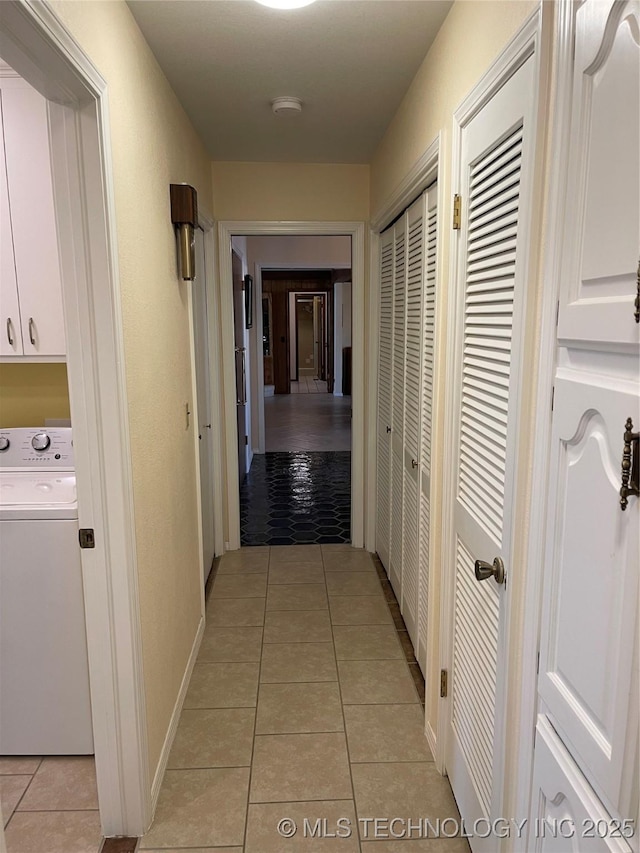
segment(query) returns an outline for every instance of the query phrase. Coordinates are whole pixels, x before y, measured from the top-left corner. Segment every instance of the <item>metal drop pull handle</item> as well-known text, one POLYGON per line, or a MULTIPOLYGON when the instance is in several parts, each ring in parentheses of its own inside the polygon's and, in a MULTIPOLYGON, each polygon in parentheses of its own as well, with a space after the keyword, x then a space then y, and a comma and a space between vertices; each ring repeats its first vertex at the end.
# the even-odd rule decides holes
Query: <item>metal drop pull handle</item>
POLYGON ((633 432, 633 419, 629 417, 625 424, 624 440, 621 473, 620 504, 621 510, 625 511, 628 505, 628 496, 640 496, 640 432, 633 432))
POLYGON ((11 318, 8 318, 6 322, 6 329, 9 346, 13 346, 15 341, 12 332, 13 326, 11 318))
POLYGON ((492 564, 479 560, 475 560, 475 576, 477 581, 483 581, 493 577, 498 584, 503 584, 506 578, 506 574, 503 560, 499 557, 496 557, 492 564))
POLYGON ((29 336, 31 344, 35 347, 36 343, 34 332, 35 325, 32 317, 30 317, 28 323, 29 336))
POLYGON ((411 462, 412 469, 413 469, 417 468, 419 463, 414 459, 412 459, 411 462))

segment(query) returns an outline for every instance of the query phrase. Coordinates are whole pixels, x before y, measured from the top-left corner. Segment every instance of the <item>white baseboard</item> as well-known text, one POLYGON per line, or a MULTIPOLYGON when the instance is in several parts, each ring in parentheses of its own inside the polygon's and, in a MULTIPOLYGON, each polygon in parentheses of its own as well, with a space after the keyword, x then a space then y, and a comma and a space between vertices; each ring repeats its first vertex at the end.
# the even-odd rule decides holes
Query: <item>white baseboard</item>
POLYGON ((165 739, 151 789, 152 807, 152 814, 154 816, 171 749, 174 740, 186 695, 198 654, 204 631, 205 619, 202 615, 195 637, 177 698, 174 707, 170 723, 165 739))

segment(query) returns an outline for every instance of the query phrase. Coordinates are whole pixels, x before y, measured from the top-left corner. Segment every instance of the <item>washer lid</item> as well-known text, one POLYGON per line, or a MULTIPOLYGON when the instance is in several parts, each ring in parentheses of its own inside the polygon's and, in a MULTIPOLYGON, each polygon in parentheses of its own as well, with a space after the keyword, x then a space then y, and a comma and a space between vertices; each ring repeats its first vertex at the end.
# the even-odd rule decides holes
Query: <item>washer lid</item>
POLYGON ((51 472, 35 472, 0 472, 0 508, 5 509, 21 507, 39 507, 52 506, 73 508, 76 503, 76 479, 75 474, 69 473, 56 474, 51 472))

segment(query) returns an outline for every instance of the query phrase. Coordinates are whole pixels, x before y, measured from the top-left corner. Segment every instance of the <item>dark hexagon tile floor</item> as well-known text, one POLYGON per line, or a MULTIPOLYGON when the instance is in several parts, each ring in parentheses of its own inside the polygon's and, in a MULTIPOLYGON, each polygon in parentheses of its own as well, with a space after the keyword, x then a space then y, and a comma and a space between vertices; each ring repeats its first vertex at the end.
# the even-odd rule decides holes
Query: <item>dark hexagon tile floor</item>
POLYGON ((241 545, 325 544, 350 542, 351 477, 350 452, 304 452, 274 452, 254 456, 250 470, 240 489, 241 545))

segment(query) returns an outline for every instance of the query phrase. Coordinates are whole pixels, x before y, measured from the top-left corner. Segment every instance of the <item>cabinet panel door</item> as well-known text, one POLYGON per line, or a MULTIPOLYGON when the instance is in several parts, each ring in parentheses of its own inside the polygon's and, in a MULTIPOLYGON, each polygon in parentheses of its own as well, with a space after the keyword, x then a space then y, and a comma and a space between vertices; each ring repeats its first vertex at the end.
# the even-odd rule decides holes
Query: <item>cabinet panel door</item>
POLYGON ((3 81, 3 111, 8 184, 22 325, 22 333, 25 355, 63 356, 65 352, 65 339, 61 284, 50 159, 46 100, 23 81, 3 81))
POLYGON ((525 849, 531 853, 628 853, 631 849, 624 836, 632 831, 632 826, 619 826, 606 811, 543 715, 536 726, 536 738, 532 806, 532 816, 527 828, 529 839, 525 849))
POLYGON ((22 355, 23 349, 13 243, 13 237, 6 174, 6 165, 3 132, 2 92, 0 92, 0 325, 0 355, 22 355))

